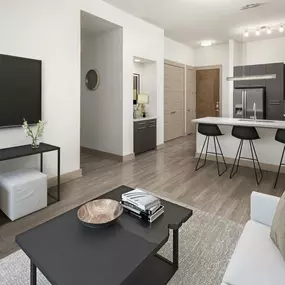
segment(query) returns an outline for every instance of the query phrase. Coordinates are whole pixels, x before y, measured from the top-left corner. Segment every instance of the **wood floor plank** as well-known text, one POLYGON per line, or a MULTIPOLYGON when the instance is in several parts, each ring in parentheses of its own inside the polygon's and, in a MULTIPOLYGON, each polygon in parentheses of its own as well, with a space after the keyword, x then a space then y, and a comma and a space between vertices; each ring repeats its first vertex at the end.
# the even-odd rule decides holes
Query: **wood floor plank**
POLYGON ((119 162, 85 153, 81 155, 81 166, 83 170, 83 177, 62 185, 62 200, 55 204, 21 219, 0 226, 0 259, 18 249, 15 243, 15 236, 63 213, 121 185, 144 188, 158 195, 190 205, 194 208, 221 216, 244 225, 249 218, 250 195, 252 191, 256 191, 277 196, 281 196, 284 190, 285 175, 281 174, 277 190, 272 188, 276 173, 264 172, 264 178, 260 186, 256 185, 253 169, 241 167, 233 179, 229 179, 230 169, 220 178, 217 174, 216 163, 209 161, 200 171, 195 171, 196 160, 195 155, 195 136, 187 136, 166 143, 163 148, 145 153, 138 156, 133 161, 119 162))

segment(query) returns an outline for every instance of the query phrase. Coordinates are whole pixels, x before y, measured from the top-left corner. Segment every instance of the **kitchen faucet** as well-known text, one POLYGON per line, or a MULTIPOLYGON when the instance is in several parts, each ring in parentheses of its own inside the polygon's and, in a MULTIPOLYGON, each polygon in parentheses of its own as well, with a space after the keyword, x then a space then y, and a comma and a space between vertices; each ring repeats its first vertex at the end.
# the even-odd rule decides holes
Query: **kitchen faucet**
POLYGON ((254 101, 253 107, 254 117, 253 115, 253 120, 256 120, 257 119, 256 108, 256 104, 254 101))

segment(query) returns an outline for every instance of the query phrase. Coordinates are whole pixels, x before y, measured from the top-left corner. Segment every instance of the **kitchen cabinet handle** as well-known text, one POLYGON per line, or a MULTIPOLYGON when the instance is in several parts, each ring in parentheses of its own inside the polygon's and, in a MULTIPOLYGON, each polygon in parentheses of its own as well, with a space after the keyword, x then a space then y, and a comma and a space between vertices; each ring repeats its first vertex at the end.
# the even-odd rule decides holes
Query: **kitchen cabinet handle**
POLYGON ((176 112, 177 111, 173 111, 172 113, 171 111, 171 114, 175 114, 176 112))
POLYGON ((280 105, 281 103, 281 101, 279 100, 270 100, 269 103, 269 105, 280 105))

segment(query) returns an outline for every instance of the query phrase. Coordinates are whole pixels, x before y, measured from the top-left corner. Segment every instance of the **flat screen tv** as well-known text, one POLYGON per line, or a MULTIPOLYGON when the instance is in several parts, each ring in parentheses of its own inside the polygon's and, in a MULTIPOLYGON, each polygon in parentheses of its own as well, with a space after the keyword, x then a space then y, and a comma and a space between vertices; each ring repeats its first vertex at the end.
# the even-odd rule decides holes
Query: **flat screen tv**
POLYGON ((41 61, 37 60, 5 55, 0 55, 0 128, 18 126, 22 125, 24 117, 28 122, 30 124, 36 124, 41 118, 41 91, 42 87, 41 84, 42 72, 41 61))

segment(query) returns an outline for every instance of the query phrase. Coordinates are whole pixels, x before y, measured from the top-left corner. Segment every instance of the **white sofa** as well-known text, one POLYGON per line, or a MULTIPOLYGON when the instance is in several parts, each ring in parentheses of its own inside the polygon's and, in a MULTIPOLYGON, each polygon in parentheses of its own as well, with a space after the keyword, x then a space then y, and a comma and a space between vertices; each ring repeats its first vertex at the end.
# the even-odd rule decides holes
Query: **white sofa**
POLYGON ((279 199, 280 198, 255 192, 253 192, 251 196, 251 220, 247 222, 225 273, 222 285, 285 285, 285 262, 278 249, 270 238, 270 229, 279 199))

